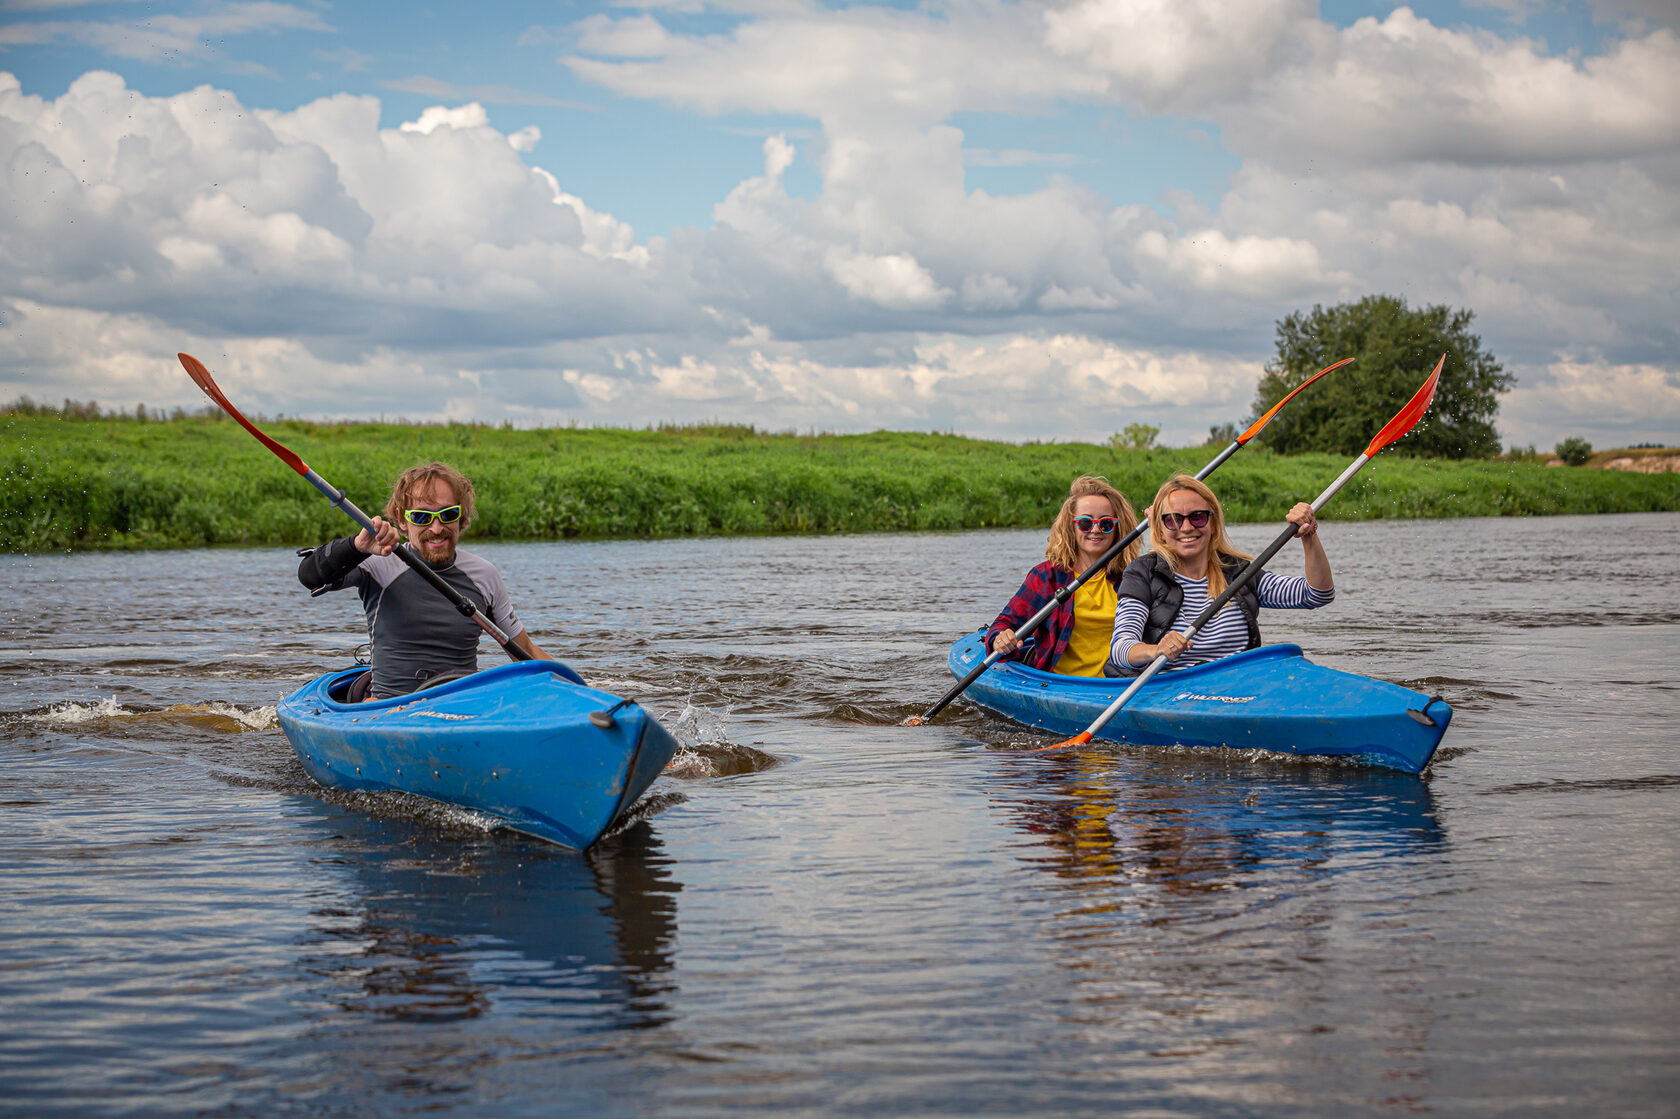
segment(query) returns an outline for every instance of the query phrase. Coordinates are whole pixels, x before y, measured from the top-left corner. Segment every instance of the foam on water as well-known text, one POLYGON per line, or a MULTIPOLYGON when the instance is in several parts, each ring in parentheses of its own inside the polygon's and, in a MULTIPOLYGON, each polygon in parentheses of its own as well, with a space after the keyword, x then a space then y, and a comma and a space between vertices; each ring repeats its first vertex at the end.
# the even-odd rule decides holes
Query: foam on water
POLYGON ((278 726, 275 706, 241 707, 223 702, 174 704, 157 710, 141 710, 125 708, 114 695, 91 703, 69 702, 55 705, 44 711, 25 714, 26 720, 47 725, 74 726, 112 719, 179 721, 185 719, 214 726, 219 722, 230 721, 238 726, 227 729, 268 730, 278 726))
POLYGON ((663 773, 669 777, 698 779, 760 771, 778 764, 774 756, 730 740, 727 733, 727 722, 730 712, 727 708, 721 711, 688 701, 675 717, 664 721, 667 728, 681 745, 663 773))

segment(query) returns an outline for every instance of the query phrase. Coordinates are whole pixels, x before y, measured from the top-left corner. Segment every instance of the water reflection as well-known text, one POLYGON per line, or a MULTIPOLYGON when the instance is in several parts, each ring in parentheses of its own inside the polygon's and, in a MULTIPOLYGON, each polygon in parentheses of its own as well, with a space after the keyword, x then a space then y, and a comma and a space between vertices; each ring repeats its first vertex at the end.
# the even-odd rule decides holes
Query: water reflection
POLYGON ((315 911, 316 930, 307 967, 330 982, 327 997, 335 1009, 387 1020, 441 1022, 477 1018, 510 1008, 523 1015, 569 1018, 582 1031, 658 1026, 670 1017, 672 955, 679 890, 662 843, 648 822, 638 821, 582 854, 503 833, 464 839, 406 818, 381 819, 309 800, 301 803, 318 824, 314 864, 343 869, 350 891, 315 911))
POLYGON ((1106 1051, 1169 1060, 1183 1084, 1311 1076, 1357 1034, 1385 1055, 1361 1107, 1405 1110, 1417 1102, 1402 1086, 1431 1074, 1427 1054, 1438 1016, 1427 995, 1434 940, 1410 925, 1405 897, 1439 887, 1431 877, 1449 845, 1428 783, 1411 776, 1333 766, 1228 765, 1212 760, 1086 750, 1022 760, 999 754, 991 804, 1025 840, 1013 851, 1020 861, 1046 871, 1047 953, 1069 977, 1069 1018, 1106 1051), (1379 1006, 1354 1025, 1342 1009, 1377 992, 1379 1006))
POLYGON ((993 801, 1035 844, 1019 853, 1022 860, 1040 864, 1060 878, 1095 890, 1153 885, 1166 895, 1201 895, 1257 883, 1287 867, 1300 874, 1322 869, 1338 858, 1404 855, 1437 847, 1445 840, 1427 782, 1412 776, 1329 766, 1303 767, 1297 776, 1272 767, 1248 780, 1215 766, 1186 762, 1181 767, 1153 758, 1142 761, 1105 751, 1063 751, 1025 761, 1004 755, 993 801))

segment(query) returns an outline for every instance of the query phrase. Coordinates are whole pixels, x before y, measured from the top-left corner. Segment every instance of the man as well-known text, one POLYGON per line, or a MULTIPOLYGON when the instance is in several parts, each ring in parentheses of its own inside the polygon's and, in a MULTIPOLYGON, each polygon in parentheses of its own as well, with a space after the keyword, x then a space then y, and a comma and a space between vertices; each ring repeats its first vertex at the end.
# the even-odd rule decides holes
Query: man
POLYGON ((479 556, 457 549, 457 542, 474 514, 474 490, 469 480, 451 465, 435 462, 411 468, 397 478, 382 517, 371 518, 376 532, 363 529, 353 537, 335 539, 305 555, 298 572, 301 583, 313 591, 355 587, 360 594, 370 634, 372 671, 360 678, 349 699, 387 698, 415 691, 433 677, 476 671, 480 627, 391 552, 403 536, 435 572, 469 599, 515 643, 536 658, 553 659, 536 646, 512 611, 509 594, 497 568, 479 556))

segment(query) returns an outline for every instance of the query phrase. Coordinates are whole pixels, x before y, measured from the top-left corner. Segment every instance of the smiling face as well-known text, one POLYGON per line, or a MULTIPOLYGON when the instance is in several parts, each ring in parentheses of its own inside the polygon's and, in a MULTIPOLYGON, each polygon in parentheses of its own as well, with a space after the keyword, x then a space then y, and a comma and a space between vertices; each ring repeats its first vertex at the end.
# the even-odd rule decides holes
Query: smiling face
POLYGON ((1159 509, 1162 513, 1190 514, 1205 511, 1210 514, 1208 521, 1199 529, 1186 520, 1181 520, 1176 528, 1161 526, 1160 543, 1178 559, 1185 574, 1191 577, 1202 577, 1196 573, 1204 571, 1211 542, 1218 530, 1217 520, 1206 498, 1193 490, 1177 489, 1167 495, 1159 509))
MULTIPOLYGON (((1115 542, 1118 526, 1107 532, 1098 532, 1098 525, 1093 523, 1090 532, 1080 532, 1077 525, 1073 526, 1073 533, 1081 559, 1080 571, 1087 569, 1115 542)), ((1073 520, 1086 515, 1095 521, 1105 518, 1116 518, 1116 512, 1108 498, 1098 495, 1088 495, 1077 498, 1072 511, 1073 520)))
MULTIPOLYGON (((447 525, 434 518, 429 525, 421 526, 408 523, 405 517, 402 525, 409 541, 428 563, 439 566, 446 565, 454 559, 459 535, 464 522, 459 520, 447 525)), ((428 486, 415 495, 408 508, 436 510, 459 504, 454 488, 444 479, 433 479, 428 486)))

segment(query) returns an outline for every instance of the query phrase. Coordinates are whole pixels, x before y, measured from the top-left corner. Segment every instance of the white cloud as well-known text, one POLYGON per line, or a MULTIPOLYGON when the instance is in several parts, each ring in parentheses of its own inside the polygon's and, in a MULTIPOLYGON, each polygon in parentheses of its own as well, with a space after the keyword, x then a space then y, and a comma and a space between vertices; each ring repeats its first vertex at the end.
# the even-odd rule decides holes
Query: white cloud
POLYGON ((126 21, 79 20, 19 21, 0 27, 0 46, 55 43, 76 43, 94 47, 112 56, 130 58, 153 64, 176 64, 206 59, 219 51, 226 37, 287 30, 327 32, 335 30, 315 12, 293 5, 258 0, 254 2, 224 4, 186 17, 148 12, 142 18, 126 21))
POLYGON ((1265 77, 1247 98, 1220 112, 1241 153, 1286 159, 1310 156, 1330 160, 1391 163, 1429 160, 1479 166, 1617 159, 1670 151, 1680 140, 1680 37, 1668 29, 1614 42, 1604 54, 1579 59, 1543 54, 1534 42, 1442 29, 1400 7, 1383 20, 1363 19, 1333 37, 1325 36, 1315 56, 1265 77))
POLYGON ((530 125, 508 135, 508 142, 514 150, 523 153, 532 151, 541 141, 541 128, 535 125, 530 125))
POLYGON ((1045 45, 1103 76, 1115 98, 1156 110, 1196 110, 1241 96, 1287 57, 1306 52, 1313 40, 1328 38, 1328 30, 1317 20, 1314 0, 1244 0, 1238 4, 1222 0, 1078 0, 1072 4, 1045 9, 1045 45))
POLYGON ((1101 95, 1104 78, 1071 66, 1042 44, 1043 28, 1038 8, 1029 4, 956 5, 935 14, 863 6, 773 13, 740 24, 728 35, 680 36, 647 14, 623 18, 592 16, 579 23, 578 52, 563 60, 577 75, 624 95, 667 101, 710 113, 737 111, 804 114, 833 126, 842 122, 928 126, 960 108, 999 109, 1071 95, 1101 95))
POLYGON ((456 129, 481 128, 488 126, 489 120, 486 110, 479 103, 470 103, 459 107, 432 106, 425 109, 417 120, 403 123, 399 126, 401 131, 429 135, 441 127, 456 129))
MULTIPOLYGON (((1649 377, 1673 379, 1680 193, 1673 33, 1641 30, 1610 37, 1596 56, 1553 56, 1526 39, 1444 30, 1405 10, 1337 30, 1302 0, 1259 0, 1217 27, 1208 0, 1088 0, 1051 9, 1003 2, 913 10, 770 5, 721 35, 685 35, 645 12, 585 21, 568 67, 613 91, 706 112, 802 113, 819 124, 814 139, 766 138, 760 168, 715 203, 712 228, 647 240, 559 174, 524 164, 542 132, 497 128, 489 98, 445 95, 413 121, 383 129, 377 100, 340 94, 285 112, 253 110, 210 86, 169 97, 144 97, 110 74, 87 74, 55 101, 25 96, 15 77, 0 76, 0 302, 32 329, 67 315, 93 346, 140 355, 140 343, 112 340, 116 329, 201 339, 258 377, 261 353, 286 366, 359 381, 368 402, 399 400, 410 414, 624 421, 724 417, 806 427, 931 426, 1017 437, 1070 435, 1069 414, 1092 439, 1140 418, 1183 440, 1245 412, 1277 318, 1291 310, 1379 291, 1475 308, 1484 342, 1522 378, 1507 413, 1528 425, 1566 399, 1619 424, 1606 392, 1658 393, 1649 377), (1069 100, 1199 113, 1244 160, 1214 204, 1172 195, 1169 207, 1112 204, 1096 189, 1059 176, 1017 195, 972 190, 964 168, 1053 158, 1018 149, 970 149, 953 113, 1051 112, 1069 100)), ((98 366, 59 356, 55 368, 71 380, 98 366)))
POLYGON ((1196 288, 1209 292, 1227 291, 1258 297, 1274 295, 1293 299, 1331 285, 1347 284, 1353 277, 1326 273, 1314 243, 1297 238, 1248 235, 1232 238, 1215 228, 1190 231, 1174 240, 1155 230, 1145 232, 1137 242, 1141 254, 1164 265, 1168 271, 1187 278, 1196 288))
POLYGON ((1615 365, 1601 361, 1558 361, 1539 368, 1521 370, 1521 382, 1501 407, 1500 430, 1508 444, 1535 444, 1547 451, 1561 435, 1583 436, 1600 447, 1624 446, 1635 442, 1676 442, 1675 434, 1680 432, 1680 375, 1675 369, 1646 364, 1615 365))
POLYGON ((851 297, 876 303, 890 309, 918 309, 936 307, 951 293, 939 286, 931 274, 908 254, 891 254, 875 256, 835 249, 829 252, 824 262, 829 272, 851 297))

